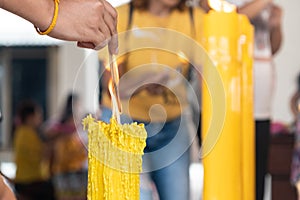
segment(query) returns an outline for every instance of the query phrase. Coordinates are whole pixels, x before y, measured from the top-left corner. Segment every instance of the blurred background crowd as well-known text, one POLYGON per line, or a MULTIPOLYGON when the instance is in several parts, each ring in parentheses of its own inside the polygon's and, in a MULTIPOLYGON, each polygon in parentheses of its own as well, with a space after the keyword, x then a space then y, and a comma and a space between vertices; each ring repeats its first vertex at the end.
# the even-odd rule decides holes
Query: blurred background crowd
MULTIPOLYGON (((0 19, 5 16, 9 22, 0 20, 1 27, 0 36, 0 105, 2 121, 0 125, 0 169, 7 181, 13 188, 18 199, 48 199, 75 200, 86 199, 87 179, 87 134, 82 131, 81 120, 87 113, 94 113, 100 116, 109 117, 105 109, 101 110, 99 106, 105 92, 99 89, 99 75, 103 70, 103 63, 99 61, 97 53, 82 49, 78 49, 74 44, 53 39, 40 37, 31 32, 31 25, 19 18, 0 9, 0 19), (24 31, 20 32, 14 29, 16 23, 20 27, 24 27, 24 31)), ((294 26, 294 21, 300 17, 296 9, 300 6, 298 1, 278 1, 269 1, 283 10, 282 25, 284 39, 280 49, 274 58, 276 87, 273 96, 272 113, 267 118, 270 123, 270 134, 280 134, 293 135, 292 146, 295 153, 282 156, 290 157, 288 176, 287 181, 291 189, 300 188, 299 182, 300 174, 300 147, 299 143, 300 131, 300 62, 297 50, 300 46, 298 36, 300 32, 299 26, 294 26)), ((191 192, 190 200, 199 199, 201 195, 203 170, 198 155, 201 136, 191 150, 195 158, 188 161, 190 187, 188 188, 191 192)), ((160 186, 155 184, 147 177, 142 177, 142 186, 151 191, 152 199, 158 199, 162 192, 160 186)), ((209 10, 206 0, 199 1, 188 1, 188 5, 196 7, 204 13, 209 10)), ((270 186, 263 184, 260 199, 270 199, 270 186), (268 191, 265 195, 263 191, 268 191)), ((160 93, 157 87, 147 88, 150 95, 160 93)), ((116 6, 128 1, 109 1, 116 6)), ((157 20, 161 25, 166 22, 157 20)), ((273 12, 274 18, 278 17, 273 12)), ((199 16, 197 11, 195 16, 199 16)))

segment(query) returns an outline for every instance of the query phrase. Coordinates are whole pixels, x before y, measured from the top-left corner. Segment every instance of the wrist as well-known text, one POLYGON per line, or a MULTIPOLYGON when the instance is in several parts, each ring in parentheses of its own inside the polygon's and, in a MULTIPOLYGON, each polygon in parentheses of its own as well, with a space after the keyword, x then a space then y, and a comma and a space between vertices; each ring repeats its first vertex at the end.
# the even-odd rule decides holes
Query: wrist
POLYGON ((36 31, 41 35, 47 35, 53 30, 56 25, 57 20, 58 16, 59 6, 59 0, 53 0, 54 7, 53 16, 51 20, 51 22, 49 26, 46 26, 48 27, 44 29, 38 28, 40 27, 35 26, 36 31))
POLYGON ((55 5, 53 0, 38 0, 43 2, 43 6, 39 7, 39 9, 42 9, 43 7, 43 11, 38 13, 41 13, 41 16, 37 17, 34 19, 33 19, 32 23, 42 31, 46 30, 49 26, 50 25, 53 18, 53 14, 55 9, 55 5))

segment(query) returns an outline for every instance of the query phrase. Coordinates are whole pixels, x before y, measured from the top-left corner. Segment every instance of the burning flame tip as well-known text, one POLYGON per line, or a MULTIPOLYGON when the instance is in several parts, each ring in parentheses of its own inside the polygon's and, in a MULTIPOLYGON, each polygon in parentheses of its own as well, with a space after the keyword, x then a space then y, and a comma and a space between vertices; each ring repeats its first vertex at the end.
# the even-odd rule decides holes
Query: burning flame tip
POLYGON ((224 12, 228 13, 236 11, 236 6, 224 0, 208 0, 208 3, 209 5, 213 10, 221 12, 221 11, 224 12))

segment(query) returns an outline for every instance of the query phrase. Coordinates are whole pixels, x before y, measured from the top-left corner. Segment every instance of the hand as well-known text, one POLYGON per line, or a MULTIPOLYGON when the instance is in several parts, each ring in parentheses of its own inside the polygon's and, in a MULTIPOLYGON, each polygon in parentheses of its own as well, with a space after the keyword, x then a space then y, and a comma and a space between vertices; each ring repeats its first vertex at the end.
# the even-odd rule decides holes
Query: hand
POLYGON ((111 53, 117 53, 118 44, 117 37, 117 13, 115 9, 107 2, 105 0, 101 1, 97 0, 61 0, 59 6, 59 12, 57 21, 56 25, 53 30, 49 34, 49 36, 60 39, 71 41, 77 41, 77 45, 80 47, 89 48, 98 50, 109 44, 109 48, 111 53))
POLYGON ((162 85, 158 84, 151 84, 144 86, 144 88, 150 95, 157 96, 161 96, 163 99, 165 104, 176 103, 176 96, 171 92, 173 91, 168 90, 168 88, 162 85))
POLYGON ((143 85, 143 89, 145 89, 149 94, 154 95, 161 95, 165 92, 166 88, 163 86, 159 84, 149 84, 144 86, 143 85))
POLYGON ((166 72, 159 73, 153 72, 145 72, 145 70, 143 74, 142 72, 138 77, 136 76, 132 77, 128 74, 120 79, 120 84, 119 82, 120 90, 120 96, 122 99, 129 98, 132 96, 139 94, 142 91, 146 91, 150 94, 153 95, 161 95, 164 91, 165 93, 165 86, 162 85, 166 85, 168 80, 169 80, 169 74, 166 72))
POLYGON ((125 89, 124 90, 123 84, 120 84, 120 97, 121 99, 125 99, 130 98, 138 94, 143 91, 147 91, 150 95, 161 95, 165 93, 166 89, 164 86, 157 84, 150 84, 144 85, 140 87, 134 88, 136 90, 133 90, 133 88, 125 89))
POLYGON ((13 193, 9 187, 4 183, 4 177, 3 179, 2 175, 0 175, 0 200, 16 200, 16 198, 15 198, 13 193))
POLYGON ((281 27, 282 15, 282 9, 278 6, 273 4, 271 8, 271 12, 269 22, 269 26, 271 30, 276 28, 280 28, 281 27))

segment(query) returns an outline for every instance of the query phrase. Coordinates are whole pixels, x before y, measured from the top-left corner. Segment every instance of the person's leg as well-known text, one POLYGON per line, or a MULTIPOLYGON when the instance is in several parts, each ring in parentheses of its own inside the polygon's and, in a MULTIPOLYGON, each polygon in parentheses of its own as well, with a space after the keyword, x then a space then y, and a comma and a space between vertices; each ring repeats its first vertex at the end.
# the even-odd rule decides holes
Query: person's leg
POLYGON ((112 112, 111 109, 105 107, 101 107, 101 113, 100 120, 104 122, 109 123, 112 116, 112 112))
POLYGON ((40 182, 35 182, 27 184, 15 184, 15 187, 18 195, 17 197, 19 198, 16 199, 27 200, 38 200, 42 199, 49 200, 55 200, 54 191, 54 189, 51 182, 49 181, 38 181, 40 182))
POLYGON ((256 121, 255 125, 256 127, 256 151, 255 156, 256 154, 256 200, 263 200, 264 196, 265 178, 266 172, 267 174, 268 156, 269 151, 270 135, 270 120, 264 120, 262 121, 256 121))
POLYGON ((189 155, 189 151, 186 151, 180 158, 170 165, 166 167, 153 172, 151 172, 151 177, 156 185, 160 200, 182 200, 189 199, 189 160, 190 162, 189 155))
POLYGON ((154 184, 149 176, 149 174, 147 173, 142 173, 140 176, 140 200, 153 200, 154 198, 153 199, 154 194, 153 187, 154 184))
POLYGON ((18 200, 29 200, 33 198, 30 195, 31 191, 30 193, 30 186, 27 185, 29 184, 25 184, 15 183, 15 187, 17 195, 16 195, 18 200))
POLYGON ((55 193, 53 185, 51 181, 50 180, 48 181, 44 181, 38 182, 33 184, 33 188, 35 190, 31 192, 35 193, 34 195, 36 200, 40 199, 47 200, 55 200, 55 193))
MULTIPOLYGON (((160 200, 189 200, 189 182, 190 146, 191 140, 190 142, 188 123, 190 123, 184 115, 181 119, 166 123, 161 131, 156 135, 158 137, 148 138, 146 150, 145 154, 152 152, 145 156, 145 161, 147 160, 152 168, 149 169, 151 177, 155 184, 159 195, 160 200), (164 136, 167 140, 171 139, 171 141, 164 141, 164 136), (164 146, 160 146, 160 144, 164 144, 164 146)), ((151 134, 151 130, 147 131, 151 134)))

